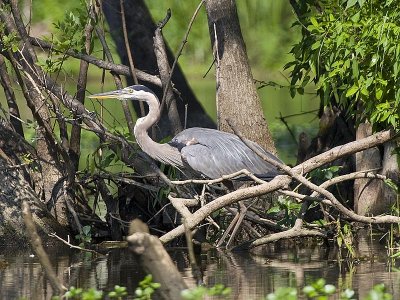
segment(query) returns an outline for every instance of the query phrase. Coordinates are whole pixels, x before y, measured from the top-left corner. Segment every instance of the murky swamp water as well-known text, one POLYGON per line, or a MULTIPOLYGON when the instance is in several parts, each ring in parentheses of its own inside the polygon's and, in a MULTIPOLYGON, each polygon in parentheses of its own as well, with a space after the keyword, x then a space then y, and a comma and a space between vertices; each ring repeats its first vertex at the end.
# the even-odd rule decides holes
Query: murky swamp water
MULTIPOLYGON (((359 238, 357 254, 360 259, 356 261, 345 260, 339 261, 337 252, 320 245, 305 248, 295 245, 289 249, 275 245, 264 248, 262 252, 256 255, 247 253, 232 253, 214 250, 203 253, 199 258, 205 284, 212 286, 216 283, 221 283, 232 288, 232 293, 229 299, 259 300, 280 287, 296 287, 300 290, 304 285, 309 284, 319 278, 325 278, 327 282, 336 286, 341 290, 348 288, 354 289, 358 299, 363 299, 367 293, 375 284, 384 283, 394 299, 400 299, 400 272, 395 272, 399 267, 400 263, 387 258, 385 246, 367 238, 359 238)), ((131 296, 138 283, 145 275, 138 266, 134 258, 127 249, 111 250, 107 256, 96 257, 73 250, 69 250, 65 248, 48 249, 55 270, 66 286, 71 286, 87 288, 93 287, 110 292, 116 284, 126 286, 131 296)), ((30 251, 2 249, 0 253, 0 299, 50 299, 52 294, 51 288, 36 257, 32 256, 30 251)), ((190 287, 194 282, 186 253, 182 250, 169 252, 190 287)), ((337 295, 331 299, 339 299, 337 295)))

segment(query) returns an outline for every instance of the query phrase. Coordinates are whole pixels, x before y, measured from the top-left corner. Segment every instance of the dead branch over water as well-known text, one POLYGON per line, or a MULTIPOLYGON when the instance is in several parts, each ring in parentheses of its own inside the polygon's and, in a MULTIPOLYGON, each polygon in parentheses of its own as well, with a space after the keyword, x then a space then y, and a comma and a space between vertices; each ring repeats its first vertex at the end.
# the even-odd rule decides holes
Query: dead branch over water
MULTIPOLYGON (((233 203, 243 200, 255 197, 278 190, 287 190, 289 185, 292 180, 296 180, 308 187, 313 191, 310 196, 297 194, 297 198, 302 201, 309 197, 314 198, 318 197, 326 204, 331 206, 351 220, 369 224, 397 223, 400 222, 400 217, 390 215, 369 217, 359 215, 347 208, 330 192, 325 188, 342 180, 349 180, 364 177, 371 178, 384 179, 384 176, 378 174, 357 172, 349 174, 330 180, 319 186, 315 185, 303 176, 301 174, 305 173, 331 162, 341 157, 352 154, 389 141, 394 137, 394 132, 387 130, 375 134, 369 137, 334 148, 322 154, 312 158, 292 168, 272 160, 257 151, 250 143, 246 145, 267 161, 287 173, 289 175, 284 175, 278 176, 269 182, 264 182, 258 185, 238 190, 220 197, 205 205, 190 215, 183 201, 176 205, 177 210, 184 216, 187 222, 187 226, 192 229, 199 225, 203 220, 214 212, 233 203)), ((294 227, 282 232, 275 233, 246 244, 247 247, 254 247, 282 239, 305 236, 309 236, 326 237, 321 231, 304 229, 301 215, 297 220, 294 227)), ((162 242, 166 243, 184 233, 184 226, 181 225, 159 238, 162 242)), ((248 174, 244 171, 237 174, 232 174, 220 179, 198 181, 198 183, 205 184, 210 184, 221 181, 225 178, 231 178, 236 177, 241 174, 248 174)), ((197 182, 193 180, 188 180, 181 182, 173 182, 177 184, 197 182)), ((241 137, 240 131, 235 130, 236 134, 241 137)), ((176 199, 170 197, 172 204, 176 199)))

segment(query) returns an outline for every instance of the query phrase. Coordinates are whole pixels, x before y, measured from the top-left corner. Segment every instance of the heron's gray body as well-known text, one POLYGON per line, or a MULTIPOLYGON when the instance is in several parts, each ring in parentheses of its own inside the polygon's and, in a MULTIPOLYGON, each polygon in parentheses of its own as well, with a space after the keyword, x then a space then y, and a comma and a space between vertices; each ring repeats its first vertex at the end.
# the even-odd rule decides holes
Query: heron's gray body
MULTIPOLYGON (((277 169, 254 153, 250 148, 241 141, 239 137, 233 134, 212 129, 195 127, 187 129, 175 136, 168 144, 177 149, 180 153, 182 161, 187 170, 188 168, 205 177, 214 179, 226 175, 245 169, 259 177, 268 178, 272 178, 279 174, 277 169)), ((256 148, 269 157, 281 163, 281 161, 273 155, 265 150, 256 143, 249 141, 256 148)))
MULTIPOLYGON (((155 124, 160 116, 160 107, 158 97, 148 88, 141 85, 134 85, 120 90, 98 94, 90 96, 92 98, 116 98, 120 100, 130 100, 145 101, 149 107, 149 113, 144 117, 137 120, 134 131, 137 142, 144 152, 160 162, 174 166, 180 170, 189 177, 205 177, 213 179, 245 169, 259 177, 267 179, 274 177, 280 173, 277 168, 262 159, 241 141, 239 137, 233 134, 206 128, 190 128, 183 131, 174 137, 169 143, 163 144, 158 144, 149 137, 147 131, 151 126, 155 124)), ((249 141, 252 145, 267 156, 278 162, 281 162, 278 158, 254 142, 249 141)))

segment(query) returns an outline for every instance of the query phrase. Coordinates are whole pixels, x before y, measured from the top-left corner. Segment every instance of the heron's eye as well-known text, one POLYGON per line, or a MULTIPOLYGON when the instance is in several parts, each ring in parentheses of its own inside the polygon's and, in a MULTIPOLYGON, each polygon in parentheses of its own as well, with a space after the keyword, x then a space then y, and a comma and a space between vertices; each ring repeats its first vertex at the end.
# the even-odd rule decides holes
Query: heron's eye
POLYGON ((132 94, 134 91, 132 88, 127 88, 126 90, 127 92, 132 94))

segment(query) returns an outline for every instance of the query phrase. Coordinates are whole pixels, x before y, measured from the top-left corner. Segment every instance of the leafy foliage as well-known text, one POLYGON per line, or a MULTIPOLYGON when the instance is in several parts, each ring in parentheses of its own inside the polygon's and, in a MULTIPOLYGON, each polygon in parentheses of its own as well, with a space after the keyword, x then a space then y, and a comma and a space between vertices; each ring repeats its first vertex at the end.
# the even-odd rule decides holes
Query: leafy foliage
POLYGON ((289 226, 293 226, 301 207, 301 204, 293 200, 293 198, 283 196, 279 196, 277 200, 273 203, 274 205, 266 212, 270 215, 275 219, 279 220, 278 223, 280 225, 289 226))
POLYGON ((214 286, 209 288, 202 286, 198 286, 192 289, 183 290, 181 294, 183 299, 190 300, 200 300, 204 298, 206 296, 223 296, 228 297, 231 293, 231 288, 228 288, 221 284, 217 284, 214 286))
POLYGON ((327 300, 329 296, 334 294, 336 291, 336 287, 330 284, 326 284, 326 282, 324 279, 320 279, 310 285, 305 286, 303 289, 304 294, 309 298, 316 298, 320 300, 327 300))
POLYGON ((58 34, 54 38, 52 42, 57 46, 57 50, 64 51, 72 49, 76 50, 78 52, 84 52, 85 46, 85 37, 82 33, 84 29, 87 22, 91 20, 84 8, 86 7, 82 5, 82 7, 78 8, 73 11, 71 11, 65 15, 63 20, 57 21, 54 25, 58 32, 58 34))
MULTIPOLYGON (((39 61, 38 63, 44 71, 50 74, 58 72, 62 70, 64 64, 67 60, 68 56, 62 54, 71 49, 77 52, 86 53, 85 42, 86 36, 81 33, 85 31, 86 26, 89 22, 93 22, 97 21, 90 17, 85 1, 81 0, 79 6, 63 14, 63 18, 58 19, 54 24, 55 29, 51 36, 44 38, 53 44, 53 49, 46 58, 39 57, 39 61)), ((94 44, 94 39, 92 39, 89 53, 93 50, 94 44)))
MULTIPOLYGON (((330 299, 330 296, 334 295, 337 290, 335 286, 330 284, 326 284, 326 280, 321 278, 314 282, 309 285, 305 286, 302 291, 303 293, 299 295, 302 300, 305 296, 305 299, 326 300, 330 299)), ((297 289, 288 287, 284 287, 279 289, 275 292, 267 295, 266 300, 298 300, 297 289)), ((392 296, 388 293, 386 291, 384 284, 378 284, 373 287, 369 292, 367 296, 364 300, 370 300, 374 299, 379 300, 391 300, 392 296)), ((340 300, 350 300, 354 299, 355 294, 354 290, 350 289, 345 289, 340 295, 340 300)))
POLYGON ((271 293, 267 295, 266 300, 296 300, 297 298, 297 291, 295 288, 289 287, 285 287, 281 288, 278 288, 276 292, 275 293, 271 293))
POLYGON ((66 299, 73 299, 92 300, 98 300, 103 299, 103 292, 97 290, 93 288, 86 290, 81 289, 83 288, 79 288, 71 287, 66 293, 65 295, 66 299))
POLYGON ((372 300, 376 299, 383 300, 390 300, 393 298, 390 294, 386 292, 386 289, 384 284, 379 284, 375 286, 374 286, 372 290, 369 292, 367 298, 364 300, 372 300))
POLYGON ((86 225, 82 227, 82 232, 76 235, 75 238, 80 242, 79 246, 84 247, 86 246, 84 245, 90 244, 92 241, 92 236, 91 227, 90 225, 86 225))
POLYGON ((156 289, 157 289, 161 286, 159 283, 155 283, 154 284, 153 279, 151 274, 149 274, 140 282, 138 287, 135 291, 135 300, 149 300, 153 299, 151 297, 154 293, 156 289))
POLYGON ((125 296, 127 296, 127 291, 126 287, 121 286, 117 285, 116 284, 113 291, 109 292, 108 296, 113 299, 120 299, 125 296))
MULTIPOLYGON (((93 288, 86 290, 79 288, 72 287, 65 293, 64 297, 67 299, 72 299, 93 300, 97 300, 104 299, 104 292, 93 288)), ((108 297, 111 299, 123 299, 123 297, 127 296, 127 294, 126 287, 122 287, 118 285, 116 285, 112 291, 108 293, 108 297)), ((53 297, 53 299, 58 299, 57 297, 53 297)))
POLYGON ((311 82, 316 83, 316 88, 324 105, 343 105, 358 122, 367 120, 379 127, 392 126, 399 129, 400 97, 400 47, 398 40, 400 33, 400 26, 398 22, 400 11, 397 1, 389 0, 384 1, 374 0, 348 0, 346 1, 303 1, 300 5, 300 18, 294 25, 301 26, 303 36, 300 42, 294 46, 291 52, 295 59, 284 67, 291 69, 291 91, 292 97, 297 93, 303 94, 305 86, 311 82))

